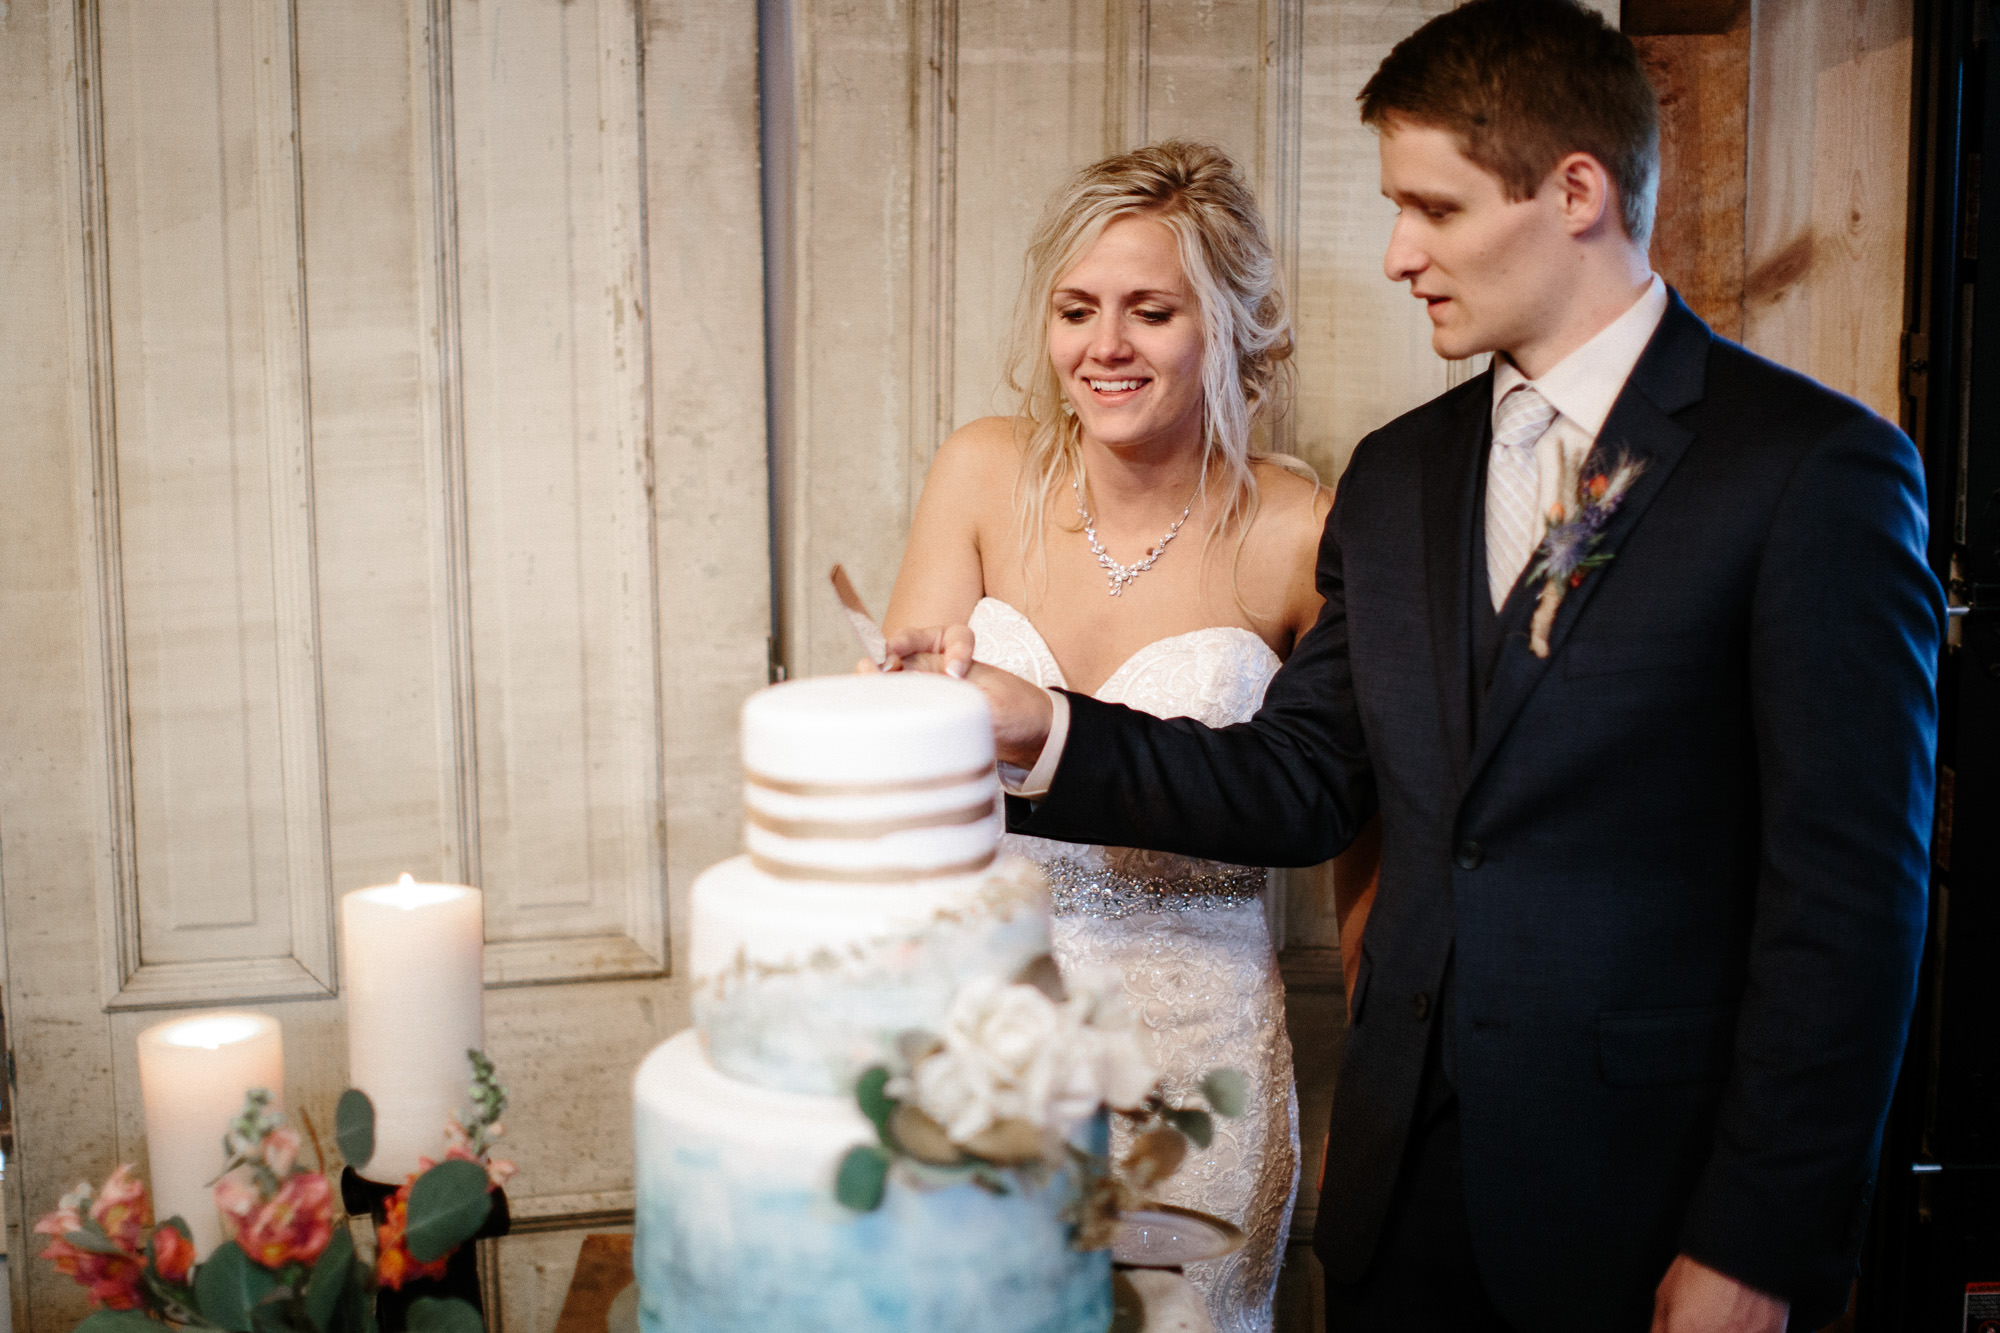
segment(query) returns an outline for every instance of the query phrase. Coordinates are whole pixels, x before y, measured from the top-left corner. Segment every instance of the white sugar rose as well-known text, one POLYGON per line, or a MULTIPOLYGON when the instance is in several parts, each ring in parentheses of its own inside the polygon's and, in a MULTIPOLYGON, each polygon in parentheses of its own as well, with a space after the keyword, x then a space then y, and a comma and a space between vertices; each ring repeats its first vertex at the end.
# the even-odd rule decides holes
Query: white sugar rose
POLYGON ((1040 1126, 1046 1122, 1048 1102, 1063 1047, 1061 1017, 1054 1003, 1033 986, 1007 984, 986 977, 966 984, 955 996, 945 1019, 942 1049, 916 1064, 911 1079, 919 1107, 942 1124, 953 1141, 965 1142, 1001 1119, 1021 1119, 1040 1126))
POLYGON ((1142 1035, 1116 993, 1114 977, 1107 992, 1084 987, 1059 1004, 1035 986, 982 979, 966 983, 953 998, 938 1047, 916 1062, 909 1075, 890 1082, 888 1095, 910 1101, 943 1127, 952 1142, 966 1143, 999 1121, 1019 1120, 1066 1136, 1106 1104, 1122 1108, 1137 1107, 1154 1088, 1159 1072, 1144 1050, 1142 1035))

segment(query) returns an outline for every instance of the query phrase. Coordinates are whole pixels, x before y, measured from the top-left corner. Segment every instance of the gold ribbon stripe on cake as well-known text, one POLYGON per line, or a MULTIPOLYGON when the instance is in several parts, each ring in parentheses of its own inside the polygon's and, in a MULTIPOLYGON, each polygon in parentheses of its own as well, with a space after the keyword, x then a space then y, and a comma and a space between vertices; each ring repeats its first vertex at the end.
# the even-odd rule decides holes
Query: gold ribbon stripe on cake
POLYGON ((997 812, 993 801, 987 800, 977 804, 953 809, 868 821, 841 821, 821 819, 791 819, 770 815, 751 807, 746 810, 746 822, 755 828, 786 838, 840 840, 868 840, 900 832, 969 825, 994 817, 997 812))
POLYGON ((778 778, 746 771, 745 782, 748 787, 784 795, 812 797, 839 797, 885 795, 939 790, 993 779, 997 769, 990 763, 980 768, 959 773, 872 782, 853 781, 833 782, 806 781, 778 778))
POLYGON ((989 851, 973 859, 935 867, 915 868, 900 866, 854 867, 832 867, 781 862, 752 850, 749 854, 750 862, 759 870, 776 878, 845 883, 879 883, 891 881, 943 878, 975 873, 988 869, 996 859, 996 853, 989 851))

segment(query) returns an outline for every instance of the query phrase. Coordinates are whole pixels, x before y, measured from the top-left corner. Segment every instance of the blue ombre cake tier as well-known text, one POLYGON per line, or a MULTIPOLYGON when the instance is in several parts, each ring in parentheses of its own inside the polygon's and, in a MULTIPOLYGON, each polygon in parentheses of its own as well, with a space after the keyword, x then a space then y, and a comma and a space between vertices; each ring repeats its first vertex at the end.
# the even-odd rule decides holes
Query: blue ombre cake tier
POLYGON ((1000 1197, 968 1184, 926 1191, 892 1180, 882 1208, 866 1215, 848 1211, 834 1199, 834 1173, 849 1148, 874 1141, 873 1129, 849 1098, 773 1091, 727 1078, 712 1067, 695 1032, 688 1030, 662 1044, 645 1061, 636 1078, 637 1238, 634 1257, 645 1333, 1102 1333, 1111 1319, 1109 1255, 1072 1249, 1063 1215, 1074 1194, 1074 1181, 1061 1173, 1037 1190, 1021 1188, 1000 1197))

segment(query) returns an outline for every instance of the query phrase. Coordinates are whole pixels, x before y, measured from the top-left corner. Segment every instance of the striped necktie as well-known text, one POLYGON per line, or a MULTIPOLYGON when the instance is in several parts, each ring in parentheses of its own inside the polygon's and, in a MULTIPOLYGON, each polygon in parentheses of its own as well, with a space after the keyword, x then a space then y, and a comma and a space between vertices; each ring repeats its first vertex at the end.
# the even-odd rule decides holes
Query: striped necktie
POLYGON ((1486 486, 1485 519, 1487 567, 1492 605, 1498 611, 1543 536, 1545 526, 1537 512, 1538 477, 1534 448, 1557 414, 1554 407, 1533 385, 1524 383, 1510 390, 1496 410, 1486 486))

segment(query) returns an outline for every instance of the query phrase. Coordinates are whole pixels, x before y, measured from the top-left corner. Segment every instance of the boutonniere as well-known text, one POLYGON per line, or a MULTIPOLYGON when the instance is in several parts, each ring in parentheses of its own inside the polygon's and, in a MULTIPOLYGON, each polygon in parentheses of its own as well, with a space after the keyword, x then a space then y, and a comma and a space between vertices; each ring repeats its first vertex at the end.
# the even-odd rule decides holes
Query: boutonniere
POLYGON ((1610 562, 1613 553, 1598 550, 1608 523, 1647 464, 1621 453, 1609 471, 1582 476, 1581 460, 1575 465, 1563 460, 1557 498, 1546 509, 1546 533, 1536 553, 1538 559, 1529 574, 1530 582, 1540 580, 1541 586, 1531 626, 1530 648, 1536 657, 1546 659, 1550 654, 1549 633, 1566 592, 1580 585, 1589 570, 1610 562))

